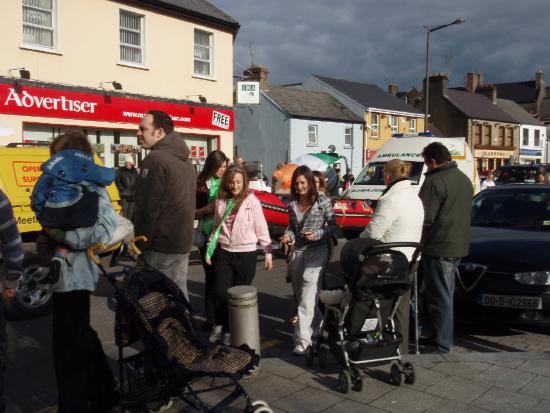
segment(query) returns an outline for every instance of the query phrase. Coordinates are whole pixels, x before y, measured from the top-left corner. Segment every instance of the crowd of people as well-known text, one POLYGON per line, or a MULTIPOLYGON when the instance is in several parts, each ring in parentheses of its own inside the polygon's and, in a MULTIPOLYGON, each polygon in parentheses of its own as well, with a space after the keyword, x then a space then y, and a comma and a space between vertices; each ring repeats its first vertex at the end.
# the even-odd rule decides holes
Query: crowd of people
MULTIPOLYGON (((121 197, 122 214, 133 222, 136 236, 145 236, 147 240, 139 244, 148 264, 172 279, 188 298, 187 273, 190 252, 193 244, 198 247, 204 271, 204 306, 210 341, 230 344, 226 290, 235 285, 249 285, 254 281, 259 244, 264 254, 264 270, 269 271, 273 266, 270 235, 260 202, 249 189, 248 175, 239 156, 232 166, 228 157, 218 149, 210 153, 200 174, 196 175, 189 150, 182 136, 174 130, 172 119, 164 112, 150 111, 142 118, 137 135, 141 147, 150 151, 141 163, 138 173, 131 155, 126 156, 125 165, 112 175, 89 165, 85 168, 87 175, 57 187, 66 196, 86 200, 87 204, 78 208, 94 223, 69 226, 53 221, 45 225, 37 249, 46 262, 62 250, 58 279, 50 280, 53 284, 53 357, 58 390, 58 412, 107 412, 117 404, 116 384, 107 362, 100 340, 90 324, 90 296, 98 283, 98 270, 86 255, 86 248, 95 243, 109 241, 117 227, 117 216, 105 187, 115 180, 121 197), (90 179, 96 184, 84 186, 90 179)), ((439 143, 430 143, 422 154, 428 171, 419 196, 409 182, 410 165, 400 160, 390 160, 384 166, 384 181, 386 186, 371 221, 360 236, 387 242, 423 242, 422 263, 428 321, 421 324, 430 328, 429 339, 434 351, 445 353, 450 351, 453 339, 453 305, 454 273, 461 258, 468 254, 470 206, 473 189, 470 181, 457 167, 446 147, 439 143)), ((318 304, 337 229, 332 203, 327 193, 325 175, 300 165, 292 174, 290 199, 288 203, 289 224, 280 241, 289 246, 287 274, 292 287, 296 311, 294 326, 294 355, 303 355, 316 333, 321 317, 318 304)), ((3 283, 3 295, 14 296, 14 282, 22 270, 22 248, 9 200, 0 192, 0 244, 8 272, 3 283)), ((92 148, 84 134, 70 131, 54 139, 50 146, 51 156, 76 152, 80 154, 75 158, 93 160, 92 148)), ((405 295, 396 317, 404 337, 402 351, 406 352, 408 342, 409 294, 405 295)), ((57 167, 71 172, 80 166, 72 157, 64 157, 57 167)), ((36 186, 36 199, 40 199, 42 187, 36 186)), ((402 251, 409 260, 413 251, 406 249, 402 251)), ((42 205, 37 202, 32 206, 37 212, 42 205)), ((4 357, 0 357, 0 369, 4 368, 4 357)), ((67 203, 60 202, 59 208, 67 208, 67 203)), ((0 345, 5 352, 5 340, 0 345)))

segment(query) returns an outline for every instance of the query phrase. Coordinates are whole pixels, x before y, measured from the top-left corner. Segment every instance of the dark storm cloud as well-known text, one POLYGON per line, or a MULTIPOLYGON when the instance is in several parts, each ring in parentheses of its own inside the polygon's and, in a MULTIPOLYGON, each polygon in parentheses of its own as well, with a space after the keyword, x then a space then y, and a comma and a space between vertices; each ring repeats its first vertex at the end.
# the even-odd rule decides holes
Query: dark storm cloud
POLYGON ((270 71, 270 79, 273 84, 301 82, 312 74, 316 74, 369 82, 385 87, 390 82, 398 84, 402 90, 414 85, 420 86, 425 72, 426 33, 421 27, 426 24, 444 24, 461 17, 466 19, 466 23, 433 33, 431 37, 431 71, 450 71, 452 85, 462 85, 467 71, 484 72, 486 83, 534 79, 535 72, 540 69, 550 76, 550 43, 547 36, 549 9, 544 0, 386 0, 381 2, 358 0, 209 0, 241 23, 242 27, 235 43, 235 74, 242 74, 242 66, 250 65, 249 43, 254 42, 255 63, 267 66, 270 71))

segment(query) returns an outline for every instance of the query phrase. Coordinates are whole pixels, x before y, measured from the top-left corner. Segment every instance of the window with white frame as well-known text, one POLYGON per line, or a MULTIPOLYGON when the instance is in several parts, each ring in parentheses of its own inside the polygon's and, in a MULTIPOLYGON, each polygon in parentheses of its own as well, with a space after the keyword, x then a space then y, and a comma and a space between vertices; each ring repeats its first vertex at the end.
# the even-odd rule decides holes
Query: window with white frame
POLYGON ((528 146, 529 144, 529 129, 527 128, 523 128, 522 139, 522 145, 524 146, 528 146))
POLYGON ((397 116, 390 116, 389 119, 391 134, 397 134, 398 132, 398 125, 397 116))
POLYGON ((145 16, 124 10, 120 10, 120 61, 126 63, 141 65, 145 65, 145 35, 145 16))
POLYGON ((353 129, 352 127, 348 127, 346 128, 345 129, 345 138, 344 143, 346 147, 352 147, 353 145, 353 129))
POLYGON ((318 126, 316 125, 308 125, 308 144, 311 145, 317 145, 318 143, 318 126))
POLYGON ((372 137, 378 137, 379 135, 379 115, 377 114, 371 114, 371 121, 372 137))
POLYGON ((57 46, 57 0, 22 0, 23 43, 25 44, 55 49, 57 46))
POLYGON ((194 29, 194 75, 210 77, 212 76, 212 52, 213 34, 199 29, 194 29))
POLYGON ((539 147, 541 146, 541 131, 537 129, 535 130, 534 131, 534 146, 539 147))
POLYGON ((409 133, 416 133, 417 131, 417 124, 416 126, 417 121, 416 118, 410 118, 409 121, 409 133))

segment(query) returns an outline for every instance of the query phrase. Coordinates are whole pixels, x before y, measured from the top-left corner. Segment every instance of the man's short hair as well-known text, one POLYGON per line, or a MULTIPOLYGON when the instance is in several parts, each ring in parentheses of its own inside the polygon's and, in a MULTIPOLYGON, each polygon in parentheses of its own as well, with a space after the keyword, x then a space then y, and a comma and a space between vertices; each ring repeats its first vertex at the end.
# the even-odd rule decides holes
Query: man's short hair
POLYGON ((170 116, 166 113, 162 111, 151 110, 146 113, 153 116, 153 124, 155 128, 162 128, 166 134, 168 134, 174 131, 174 127, 173 122, 170 116))
POLYGON ((422 156, 425 161, 431 160, 435 160, 437 164, 441 164, 452 161, 451 153, 446 146, 439 142, 432 142, 423 149, 422 156))

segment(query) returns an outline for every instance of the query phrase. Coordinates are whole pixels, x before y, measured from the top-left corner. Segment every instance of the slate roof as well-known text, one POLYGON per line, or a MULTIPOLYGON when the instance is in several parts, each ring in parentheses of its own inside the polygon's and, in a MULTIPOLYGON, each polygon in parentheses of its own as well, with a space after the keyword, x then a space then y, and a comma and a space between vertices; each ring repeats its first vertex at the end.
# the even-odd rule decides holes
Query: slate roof
MULTIPOLYGON (((530 81, 513 82, 503 83, 498 83, 494 85, 497 87, 497 93, 499 97, 505 99, 512 100, 518 103, 526 103, 535 101, 537 98, 537 89, 535 79, 530 81)), ((546 87, 546 95, 548 96, 550 91, 550 87, 546 87)))
POLYGON ((313 77, 333 88, 352 99, 365 108, 374 108, 391 111, 411 113, 412 114, 421 114, 424 113, 375 85, 340 79, 331 78, 317 75, 313 75, 313 77))
POLYGON ((469 118, 497 121, 511 123, 519 123, 501 109, 489 99, 483 95, 479 94, 473 94, 462 90, 448 89, 447 94, 447 98, 449 102, 469 118))
POLYGON ((205 0, 133 0, 136 2, 153 6, 154 7, 170 11, 174 11, 205 19, 228 27, 237 30, 241 26, 238 22, 230 16, 207 1, 205 0))
POLYGON ((497 98, 497 104, 499 107, 501 109, 518 122, 518 123, 528 125, 543 126, 543 123, 537 120, 533 117, 523 108, 513 101, 511 100, 497 98))
POLYGON ((292 117, 327 120, 354 123, 364 123, 363 120, 348 109, 337 100, 327 93, 302 90, 289 87, 271 87, 263 92, 292 117))

